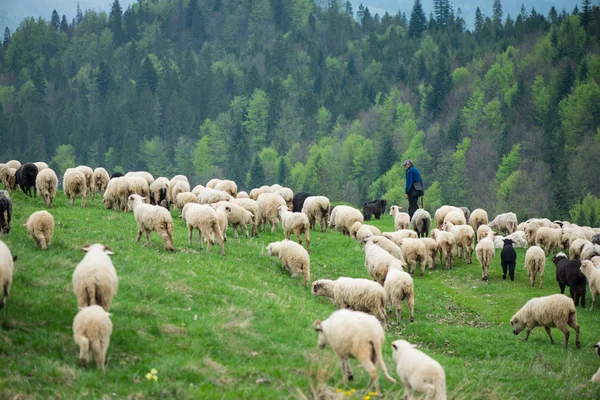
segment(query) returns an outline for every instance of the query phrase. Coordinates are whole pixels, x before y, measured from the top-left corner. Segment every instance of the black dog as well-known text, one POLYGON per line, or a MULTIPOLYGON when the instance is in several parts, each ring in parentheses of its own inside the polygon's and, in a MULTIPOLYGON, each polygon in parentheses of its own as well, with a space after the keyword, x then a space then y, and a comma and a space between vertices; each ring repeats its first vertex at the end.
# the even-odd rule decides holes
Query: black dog
POLYGON ((503 271, 503 279, 506 279, 507 273, 507 269, 509 274, 512 281, 514 281, 514 276, 516 264, 517 256, 515 249, 513 247, 514 242, 510 239, 503 239, 504 244, 503 248, 501 252, 501 264, 503 271))
POLYGON ((385 213, 385 210, 387 205, 387 201, 383 199, 379 199, 366 203, 364 203, 363 208, 363 216, 365 221, 369 221, 373 215, 376 219, 380 219, 381 214, 385 213))

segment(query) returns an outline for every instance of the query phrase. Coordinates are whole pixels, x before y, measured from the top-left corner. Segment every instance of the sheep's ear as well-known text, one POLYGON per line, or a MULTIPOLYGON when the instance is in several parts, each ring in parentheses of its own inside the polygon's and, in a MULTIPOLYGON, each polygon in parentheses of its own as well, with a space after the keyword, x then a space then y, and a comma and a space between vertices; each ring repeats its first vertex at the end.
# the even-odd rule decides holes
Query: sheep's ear
POLYGON ((392 343, 392 346, 394 350, 397 350, 398 348, 396 344, 394 343, 392 343))
POLYGON ((322 332, 321 322, 320 320, 316 320, 313 324, 313 328, 315 331, 322 332))
POLYGON ((84 244, 81 249, 82 251, 86 252, 88 251, 90 246, 92 245, 88 243, 89 244, 84 244))
POLYGON ((312 290, 313 288, 313 292, 317 292, 321 287, 321 285, 319 284, 314 284, 312 290))
POLYGON ((114 253, 112 248, 108 246, 104 245, 105 253, 109 255, 113 255, 114 253))
POLYGON ((14 256, 13 258, 13 262, 17 261, 18 257, 19 256, 14 256))

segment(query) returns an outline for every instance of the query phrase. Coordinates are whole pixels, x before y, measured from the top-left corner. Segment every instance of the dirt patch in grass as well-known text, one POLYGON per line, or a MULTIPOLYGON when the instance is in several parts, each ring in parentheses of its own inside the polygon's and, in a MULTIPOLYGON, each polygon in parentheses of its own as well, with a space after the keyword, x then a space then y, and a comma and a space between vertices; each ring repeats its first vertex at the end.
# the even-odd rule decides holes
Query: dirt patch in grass
POLYGON ((160 331, 164 334, 169 335, 174 335, 183 336, 187 335, 187 331, 185 327, 178 326, 171 324, 165 324, 160 327, 160 331))
POLYGON ((494 326, 496 325, 492 322, 486 321, 479 315, 472 311, 464 307, 459 306, 454 302, 449 299, 444 313, 438 313, 426 314, 427 318, 436 321, 437 323, 452 326, 470 326, 476 328, 486 328, 494 326))

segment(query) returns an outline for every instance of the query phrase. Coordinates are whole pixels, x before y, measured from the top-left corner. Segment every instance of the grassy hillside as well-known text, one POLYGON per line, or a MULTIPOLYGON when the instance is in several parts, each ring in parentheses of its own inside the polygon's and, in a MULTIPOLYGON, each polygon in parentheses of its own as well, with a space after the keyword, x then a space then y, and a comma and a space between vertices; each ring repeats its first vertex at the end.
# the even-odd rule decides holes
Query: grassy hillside
MULTIPOLYGON (((56 225, 54 240, 46 253, 35 247, 22 225, 31 213, 44 207, 41 198, 29 199, 21 193, 13 193, 14 210, 13 231, 2 238, 19 258, 16 262, 12 292, 0 317, 0 399, 27 398, 226 398, 285 398, 310 397, 319 390, 334 393, 339 389, 357 391, 341 398, 364 398, 369 377, 351 360, 356 380, 344 388, 338 363, 330 348, 318 351, 316 334, 310 327, 315 319, 326 319, 335 308, 327 299, 313 297, 299 279, 292 279, 276 259, 267 256, 265 249, 269 242, 282 239, 282 232, 260 234, 260 239, 234 239, 229 229, 225 257, 221 257, 217 246, 209 252, 188 246, 185 224, 174 216, 176 254, 167 254, 158 236, 153 233, 151 249, 135 242, 136 226, 132 214, 104 210, 99 198, 88 202, 86 209, 68 206, 61 191, 52 210, 56 225), (72 271, 83 256, 82 244, 100 242, 112 246, 116 254, 112 258, 120 279, 119 290, 111 310, 114 328, 108 353, 108 364, 105 374, 93 365, 85 370, 78 367, 78 351, 72 339, 72 323, 77 307, 71 284, 72 271), (158 381, 147 380, 145 376, 154 367, 158 372, 158 381)), ((481 282, 479 266, 459 263, 450 271, 437 269, 415 278, 416 302, 415 322, 408 325, 406 306, 404 310, 405 323, 391 323, 384 352, 389 371, 396 377, 389 344, 399 337, 418 344, 445 367, 450 399, 591 399, 600 397, 600 388, 588 381, 600 365, 600 359, 593 354, 592 345, 600 339, 600 310, 591 313, 587 310, 578 309, 583 349, 576 350, 573 334, 567 351, 559 344, 552 346, 542 328, 534 330, 528 343, 513 335, 508 322, 513 313, 531 297, 558 292, 553 265, 547 262, 544 290, 529 288, 527 275, 521 268, 524 252, 520 250, 516 282, 502 281, 498 253, 493 263, 490 282, 481 282)), ((360 245, 336 232, 311 232, 312 279, 346 276, 368 278, 360 245)), ((383 398, 399 398, 403 386, 382 380, 383 398)), ((387 216, 373 224, 390 231, 394 222, 387 216)), ((552 330, 557 343, 563 343, 562 332, 552 330)))

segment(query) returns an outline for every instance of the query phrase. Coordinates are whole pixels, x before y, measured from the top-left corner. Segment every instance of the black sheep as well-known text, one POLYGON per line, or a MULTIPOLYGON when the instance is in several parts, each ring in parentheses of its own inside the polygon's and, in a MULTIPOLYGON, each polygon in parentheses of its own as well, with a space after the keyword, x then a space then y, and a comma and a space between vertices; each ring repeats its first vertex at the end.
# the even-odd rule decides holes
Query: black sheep
POLYGON ((124 176, 121 172, 115 172, 111 175, 110 179, 111 179, 124 176))
POLYGON ((554 257, 553 262, 556 267, 556 279, 562 294, 564 295, 565 287, 569 285, 571 298, 573 299, 575 306, 579 306, 579 301, 581 298, 581 304, 584 309, 585 307, 586 289, 587 287, 585 275, 580 270, 581 262, 578 260, 570 260, 564 253, 560 252, 554 257))
POLYGON ((10 231, 10 225, 12 217, 12 201, 9 194, 6 190, 0 190, 0 234, 8 234, 10 231))
POLYGON ((38 172, 38 169, 36 165, 32 163, 24 163, 16 172, 16 182, 24 193, 31 197, 31 188, 33 188, 34 198, 37 194, 35 183, 38 172))
POLYGON ((387 205, 387 201, 383 199, 378 199, 367 203, 364 203, 363 208, 363 216, 365 221, 369 221, 373 215, 376 219, 380 219, 380 217, 385 211, 387 205))
POLYGON ((308 192, 300 192, 296 194, 295 194, 293 198, 293 210, 291 211, 297 212, 301 212, 305 201, 308 197, 312 196, 312 194, 308 192))
POLYGON ((509 274, 512 281, 514 281, 514 276, 516 264, 517 256, 515 249, 513 247, 514 242, 510 239, 503 239, 504 245, 500 255, 501 257, 501 264, 503 271, 503 279, 506 279, 507 273, 507 269, 509 274))

